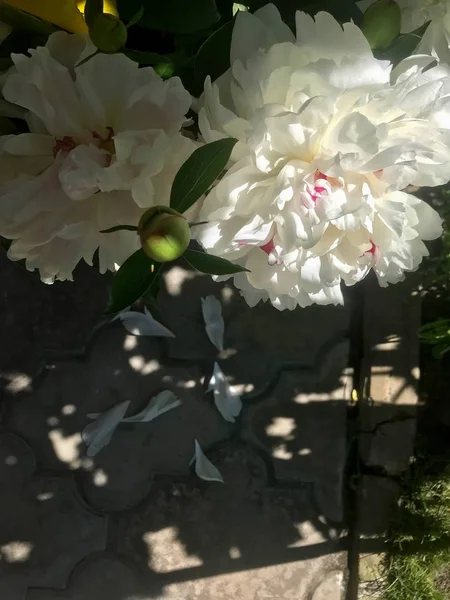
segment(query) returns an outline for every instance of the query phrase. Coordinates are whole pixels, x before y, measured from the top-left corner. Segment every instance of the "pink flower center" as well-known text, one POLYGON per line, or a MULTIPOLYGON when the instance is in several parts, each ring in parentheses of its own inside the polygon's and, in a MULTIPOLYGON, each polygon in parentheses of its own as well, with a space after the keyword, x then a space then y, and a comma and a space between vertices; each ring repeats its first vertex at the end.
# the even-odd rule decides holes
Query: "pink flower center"
MULTIPOLYGON (((309 193, 311 199, 314 203, 315 204, 322 194, 327 191, 326 188, 320 185, 314 185, 313 191, 309 193)), ((328 180, 328 177, 320 171, 316 171, 314 175, 314 180, 316 181, 320 179, 323 180, 328 180)))
MULTIPOLYGON (((106 127, 107 133, 106 137, 102 137, 97 131, 93 131, 92 135, 95 145, 100 148, 107 151, 111 156, 115 153, 115 149, 113 137, 114 137, 114 131, 112 127, 106 127)), ((61 139, 55 139, 55 143, 53 147, 53 157, 57 156, 58 152, 70 153, 77 145, 72 136, 65 136, 61 139)))
POLYGON ((61 139, 56 139, 53 148, 53 157, 55 158, 60 151, 68 153, 76 147, 73 137, 69 136, 65 136, 61 139))

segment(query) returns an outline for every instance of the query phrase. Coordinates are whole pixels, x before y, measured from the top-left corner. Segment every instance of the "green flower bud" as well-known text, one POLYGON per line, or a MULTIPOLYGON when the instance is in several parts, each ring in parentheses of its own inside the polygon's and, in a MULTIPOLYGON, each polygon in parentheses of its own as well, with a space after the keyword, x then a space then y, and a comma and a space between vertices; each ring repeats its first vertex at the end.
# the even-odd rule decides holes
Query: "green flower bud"
POLYGON ((368 8, 364 14, 363 20, 361 28, 372 49, 384 49, 388 47, 400 33, 401 25, 401 10, 397 3, 393 0, 378 0, 368 8))
POLYGON ((104 53, 115 53, 125 46, 127 38, 127 29, 120 19, 110 14, 104 13, 96 16, 93 21, 89 31, 90 36, 93 43, 98 49, 100 51, 104 53))
POLYGON ((160 262, 166 262, 175 260, 183 254, 188 247, 191 237, 191 233, 189 225, 187 221, 180 213, 166 206, 156 206, 146 211, 142 216, 138 225, 138 232, 143 250, 151 259, 160 262))

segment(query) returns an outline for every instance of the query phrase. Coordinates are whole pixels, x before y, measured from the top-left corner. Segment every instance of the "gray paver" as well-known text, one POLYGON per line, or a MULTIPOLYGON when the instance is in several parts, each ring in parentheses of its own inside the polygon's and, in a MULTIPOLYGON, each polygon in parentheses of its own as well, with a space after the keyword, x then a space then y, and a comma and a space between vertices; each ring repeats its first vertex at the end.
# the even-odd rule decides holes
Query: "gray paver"
POLYGON ((15 476, 1 486, 0 499, 0 560, 2 580, 11 585, 15 596, 18 576, 28 586, 45 586, 57 588, 63 588, 76 564, 91 553, 103 549, 106 543, 106 518, 92 513, 77 494, 71 477, 55 477, 48 475, 33 475, 31 469, 34 463, 31 451, 12 434, 0 434, 2 453, 1 461, 8 469, 20 471, 20 476, 15 476))
POLYGON ((342 342, 329 350, 321 365, 321 369, 303 372, 287 372, 282 374, 278 384, 265 399, 249 407, 248 435, 265 449, 271 457, 276 477, 284 481, 313 482, 316 501, 322 514, 331 520, 339 522, 343 517, 342 494, 342 481, 346 458, 346 429, 347 405, 351 390, 350 379, 346 372, 348 357, 348 342, 342 342))
POLYGON ((240 393, 257 392, 273 378, 279 367, 288 364, 297 364, 309 369, 320 368, 320 358, 330 344, 342 339, 347 335, 349 326, 349 311, 341 307, 327 307, 315 306, 293 311, 279 311, 268 303, 259 303, 256 307, 250 308, 231 284, 214 282, 211 277, 190 271, 175 265, 164 274, 165 285, 162 290, 160 300, 164 317, 178 337, 168 341, 169 356, 181 359, 212 361, 219 357, 222 370, 240 393), (206 336, 201 309, 201 298, 211 294, 221 299, 225 324, 224 350, 220 355, 206 336))
POLYGON ((345 565, 345 556, 340 550, 338 540, 332 540, 311 505, 309 491, 268 488, 265 464, 254 450, 245 445, 234 442, 223 445, 208 455, 222 473, 225 484, 200 482, 193 477, 182 485, 158 482, 144 503, 131 515, 115 517, 117 529, 115 533, 120 553, 139 566, 144 583, 142 587, 144 598, 172 599, 185 598, 226 600, 232 597, 253 600, 270 598, 297 599, 307 598, 322 584, 323 576, 345 565))
POLYGON ((407 469, 412 455, 415 435, 415 421, 418 399, 417 389, 419 377, 419 348, 417 334, 420 323, 420 300, 415 290, 416 280, 412 276, 404 282, 387 288, 380 288, 372 278, 365 283, 364 339, 365 349, 365 373, 370 379, 370 401, 362 408, 361 425, 363 432, 369 432, 361 436, 361 451, 363 460, 367 465, 381 467, 389 474, 398 474, 407 469))
MULTIPOLYGON (((27 586, 26 600, 229 600, 340 600, 347 563, 336 524, 343 520, 343 477, 346 454, 346 411, 350 394, 349 347, 349 308, 319 307, 281 312, 266 304, 250 309, 233 287, 175 266, 168 270, 160 297, 165 324, 178 336, 173 341, 131 337, 119 322, 100 331, 84 357, 56 360, 43 377, 34 381, 32 367, 6 360, 8 394, 3 417, 4 437, 0 437, 0 480, 13 481, 10 492, 1 496, 1 508, 8 517, 1 529, 0 587, 8 584, 12 600, 22 600, 27 586), (121 401, 130 400, 129 415, 138 411, 159 391, 170 388, 181 397, 184 405, 147 424, 119 425, 109 445, 94 457, 87 459, 80 435, 90 412, 102 412, 121 401), (235 425, 224 421, 205 390, 204 376, 217 359, 227 378, 243 396, 244 408, 235 425), (225 350, 219 354, 205 334, 200 298, 212 293, 222 300, 225 323, 225 350), (225 484, 202 482, 189 466, 196 437, 209 458, 221 470, 225 484)), ((69 318, 74 322, 55 332, 54 347, 60 358, 67 349, 78 317, 75 309, 69 318)), ((33 362, 43 361, 52 332, 40 332, 33 350, 33 362)), ((95 322, 96 303, 73 341, 80 348, 86 324, 95 322)), ((374 345, 393 342, 384 336, 392 328, 389 321, 385 329, 378 323, 374 345)), ((374 320, 385 318, 374 303, 374 320)), ((396 365, 394 376, 406 377, 396 365)), ((14 357, 23 352, 19 343, 14 357)))

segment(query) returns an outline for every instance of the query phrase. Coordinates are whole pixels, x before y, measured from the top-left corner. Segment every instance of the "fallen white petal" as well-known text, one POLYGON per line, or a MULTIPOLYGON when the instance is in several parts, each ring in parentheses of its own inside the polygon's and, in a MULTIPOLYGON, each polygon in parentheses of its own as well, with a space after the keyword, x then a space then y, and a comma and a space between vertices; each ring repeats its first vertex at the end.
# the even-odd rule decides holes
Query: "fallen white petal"
POLYGON ((222 309, 220 301, 213 295, 210 295, 201 299, 203 316, 205 323, 205 328, 210 341, 221 351, 223 350, 224 328, 224 323, 222 315, 222 309))
POLYGON ((232 386, 228 382, 224 374, 216 361, 214 365, 213 374, 209 383, 208 391, 213 391, 215 404, 217 408, 226 421, 235 422, 235 417, 238 416, 242 409, 242 402, 239 396, 232 386))
POLYGON ((148 422, 170 410, 179 406, 183 403, 181 401, 173 392, 166 390, 152 398, 144 409, 135 415, 122 419, 122 421, 127 423, 140 422, 148 422))
POLYGON ((81 434, 83 440, 87 447, 87 457, 95 456, 102 448, 108 444, 116 428, 126 412, 131 401, 125 401, 102 413, 98 413, 95 417, 91 414, 87 416, 96 420, 92 423, 89 423, 83 430, 81 434))
POLYGON ((134 311, 125 311, 118 314, 113 320, 120 319, 127 331, 132 334, 138 336, 148 336, 169 337, 174 338, 175 336, 172 332, 163 325, 154 319, 150 312, 145 307, 145 313, 134 311))
POLYGON ((197 475, 202 479, 208 481, 215 481, 223 483, 223 479, 219 471, 211 462, 206 456, 203 452, 197 440, 195 438, 195 454, 191 462, 195 460, 195 470, 197 475))

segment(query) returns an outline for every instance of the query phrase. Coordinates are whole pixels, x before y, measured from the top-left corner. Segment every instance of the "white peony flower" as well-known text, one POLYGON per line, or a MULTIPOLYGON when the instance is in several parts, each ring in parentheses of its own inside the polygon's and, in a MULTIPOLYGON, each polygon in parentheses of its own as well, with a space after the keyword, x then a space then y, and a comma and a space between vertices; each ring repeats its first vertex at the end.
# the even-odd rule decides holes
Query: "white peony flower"
MULTIPOLYGON (((450 0, 395 0, 401 10, 401 33, 409 33, 417 29, 429 21, 429 25, 421 39, 418 38, 418 44, 415 50, 415 54, 430 54, 442 61, 450 64, 450 0)), ((356 3, 363 12, 376 0, 363 0, 356 3)))
POLYGON ((78 67, 79 61, 93 51, 83 37, 58 32, 50 36, 47 45, 30 51, 31 56, 13 55, 15 67, 7 77, 3 92, 5 99, 27 109, 30 133, 0 138, 0 235, 14 240, 8 253, 12 260, 25 259, 28 270, 38 268, 44 281, 72 279, 72 270, 82 258, 90 264, 98 248, 100 271, 112 270, 138 248, 138 236, 127 230, 104 235, 98 231, 122 224, 137 224, 141 215, 149 206, 168 203, 171 184, 178 169, 196 147, 194 142, 181 135, 180 131, 192 99, 177 77, 164 82, 151 68, 141 68, 122 54, 106 55, 101 53, 78 67))
POLYGON ((234 164, 205 200, 198 219, 209 223, 199 229, 198 238, 206 250, 246 267, 251 272, 234 275, 234 282, 251 306, 264 299, 280 309, 293 309, 298 305, 342 303, 341 281, 352 286, 374 269, 382 286, 402 280, 406 271, 414 271, 428 251, 423 242, 441 235, 441 219, 427 204, 401 191, 409 184, 438 185, 450 180, 450 68, 430 65, 434 59, 424 56, 403 61, 391 74, 391 64, 375 59, 362 32, 351 22, 342 27, 327 13, 318 13, 314 19, 300 11, 296 13, 297 38, 281 20, 277 9, 271 4, 254 13, 238 12, 231 43, 231 68, 215 82, 206 81, 202 107, 198 115, 201 132, 207 142, 226 136, 238 138, 232 157, 234 164))

